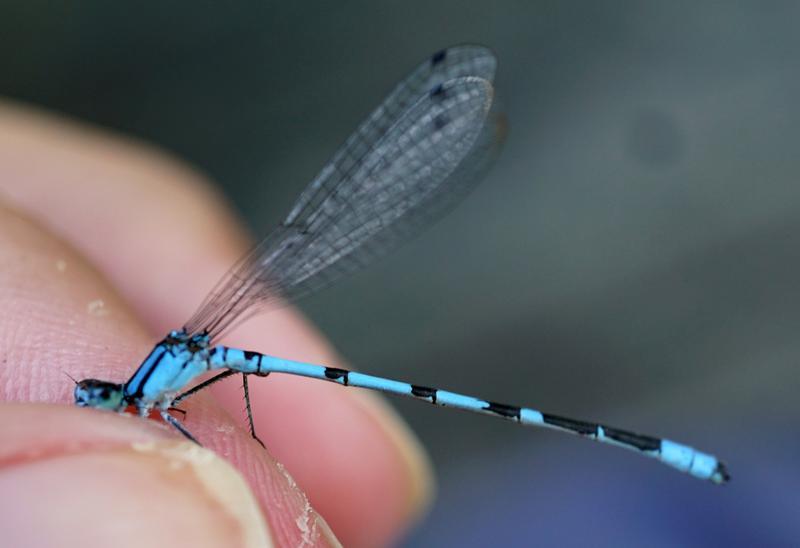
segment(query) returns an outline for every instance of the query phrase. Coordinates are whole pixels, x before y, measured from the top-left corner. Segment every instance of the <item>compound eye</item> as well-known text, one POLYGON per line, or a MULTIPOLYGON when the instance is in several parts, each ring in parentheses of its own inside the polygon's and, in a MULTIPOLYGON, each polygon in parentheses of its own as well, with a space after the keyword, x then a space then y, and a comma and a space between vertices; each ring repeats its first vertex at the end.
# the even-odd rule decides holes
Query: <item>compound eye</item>
POLYGON ((115 410, 119 410, 123 405, 124 401, 122 385, 94 379, 86 379, 77 383, 75 388, 74 395, 75 403, 79 406, 115 410))

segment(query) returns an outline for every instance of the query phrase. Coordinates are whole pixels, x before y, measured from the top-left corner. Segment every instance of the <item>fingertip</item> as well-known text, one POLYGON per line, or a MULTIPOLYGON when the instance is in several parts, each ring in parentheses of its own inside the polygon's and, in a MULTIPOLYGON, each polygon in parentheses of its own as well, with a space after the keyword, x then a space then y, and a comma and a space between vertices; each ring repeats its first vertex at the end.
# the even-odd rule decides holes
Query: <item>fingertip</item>
POLYGON ((417 437, 408 425, 386 401, 383 397, 373 393, 361 392, 357 394, 368 415, 373 417, 380 428, 384 431, 389 442, 395 446, 401 462, 400 473, 406 477, 406 510, 401 522, 406 525, 417 521, 426 513, 434 497, 436 490, 436 483, 431 461, 428 454, 417 437))
MULTIPOLYGON (((349 545, 358 546, 384 545, 397 539, 424 512, 431 499, 434 483, 430 463, 416 438, 381 398, 341 386, 305 379, 275 376, 250 381, 251 401, 259 435, 268 442, 270 450, 280 462, 285 462, 301 487, 309 491, 312 503, 334 527, 337 535, 349 545), (297 424, 301 425, 302 438, 298 433, 297 424)), ((218 398, 232 412, 242 407, 239 383, 231 382, 217 390, 218 398)))
MULTIPOLYGON (((257 491, 253 491, 238 471, 215 453, 178 437, 163 426, 136 417, 56 405, 30 404, 0 404, 0 492, 16 493, 13 506, 5 497, 0 512, 0 528, 5 542, 21 546, 80 546, 106 544, 118 546, 169 545, 256 547, 299 544, 337 546, 335 537, 312 520, 317 515, 289 475, 265 453, 239 460, 257 491), (80 505, 74 504, 75 493, 80 493, 80 505), (299 526, 312 519, 310 528, 299 526), (46 492, 47 504, 41 503, 46 492)), ((234 457, 247 453, 239 448, 234 457)), ((228 449, 237 445, 235 441, 229 441, 228 449)))
POLYGON ((0 437, 4 453, 0 461, 0 493, 15 493, 13 505, 5 496, 0 521, 4 541, 17 546, 81 546, 103 544, 119 546, 168 545, 263 547, 274 543, 255 498, 243 479, 231 466, 211 452, 189 442, 176 440, 140 420, 124 420, 111 414, 44 405, 0 405, 0 437), (75 493, 80 493, 80 504, 74 504, 75 493))
MULTIPOLYGON (((100 131, 0 107, 0 186, 18 205, 83 252, 101 270, 155 333, 179 326, 226 268, 244 251, 244 238, 231 213, 199 176, 163 155, 100 131)), ((270 430, 263 437, 270 448, 292 471, 342 538, 355 545, 385 544, 406 528, 409 517, 421 511, 431 491, 430 468, 415 439, 393 414, 383 412, 348 391, 302 379, 274 381, 258 400, 258 425, 270 430), (341 504, 343 497, 358 504, 341 504)), ((73 374, 102 371, 106 377, 125 379, 147 348, 145 333, 136 323, 135 336, 117 337, 126 346, 109 353, 103 337, 90 329, 84 339, 50 338, 42 352, 74 357, 73 374)), ((328 365, 338 365, 323 338, 295 312, 285 310, 271 316, 273 320, 253 322, 247 348, 328 365)), ((263 467, 236 433, 229 453, 221 452, 244 471, 248 478, 255 478, 263 467)), ((264 485, 252 484, 268 493, 280 483, 279 468, 264 463, 264 485)), ((237 392, 229 411, 241 411, 241 392, 237 392)), ((106 317, 103 325, 110 331, 119 319, 106 317)), ((219 424, 219 414, 211 414, 208 424, 219 424)))
POLYGON ((238 249, 247 245, 245 231, 236 223, 223 195, 200 173, 162 150, 131 138, 28 106, 0 103, 0 191, 7 200, 68 241, 97 265, 140 316, 159 331, 171 329, 185 318, 215 280, 238 256, 238 249), (204 253, 192 253, 195 246, 204 253), (186 272, 194 273, 187 281, 186 272))
MULTIPOLYGON (((149 344, 145 332, 122 301, 99 274, 77 253, 34 221, 14 210, 0 208, 0 262, 8 266, 0 271, 0 292, 5 312, 0 318, 2 365, 0 369, 0 397, 9 400, 31 400, 68 402, 73 384, 63 373, 79 378, 88 376, 121 381, 129 375, 149 344), (102 302, 99 308, 88 306, 102 302)), ((27 459, 109 448, 162 439, 175 439, 175 433, 159 422, 142 420, 137 417, 60 405, 8 404, 0 406, 0 460, 9 464, 27 459)), ((250 447, 246 435, 232 426, 229 417, 204 394, 194 397, 189 408, 190 424, 203 441, 223 450, 220 454, 229 458, 258 489, 256 497, 271 525, 277 524, 277 537, 289 545, 310 534, 297 528, 296 520, 312 511, 307 500, 288 475, 262 450, 250 447), (231 428, 222 433, 215 429, 231 428)))

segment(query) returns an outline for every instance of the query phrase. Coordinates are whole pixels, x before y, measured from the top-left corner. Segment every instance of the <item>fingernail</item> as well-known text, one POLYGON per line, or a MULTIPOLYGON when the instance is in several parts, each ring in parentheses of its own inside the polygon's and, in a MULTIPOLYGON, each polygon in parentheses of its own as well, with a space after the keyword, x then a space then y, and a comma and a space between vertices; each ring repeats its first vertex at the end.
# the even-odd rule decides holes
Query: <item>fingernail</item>
POLYGON ((326 544, 332 548, 340 548, 343 546, 336 537, 325 520, 317 513, 315 517, 316 526, 320 537, 326 544))
POLYGON ((233 467, 213 453, 189 442, 156 441, 85 452, 60 455, 15 463, 0 469, 0 493, 14 493, 13 501, 4 496, 0 520, 3 542, 13 546, 47 545, 70 546, 109 545, 124 547, 183 545, 195 548, 209 546, 261 547, 273 545, 268 527, 253 495, 244 480, 233 467))
POLYGON ((435 481, 430 460, 426 452, 418 439, 408 426, 388 404, 380 396, 367 392, 356 393, 358 400, 383 429, 389 438, 396 447, 404 463, 408 475, 407 516, 409 522, 418 519, 429 507, 435 491, 435 481))

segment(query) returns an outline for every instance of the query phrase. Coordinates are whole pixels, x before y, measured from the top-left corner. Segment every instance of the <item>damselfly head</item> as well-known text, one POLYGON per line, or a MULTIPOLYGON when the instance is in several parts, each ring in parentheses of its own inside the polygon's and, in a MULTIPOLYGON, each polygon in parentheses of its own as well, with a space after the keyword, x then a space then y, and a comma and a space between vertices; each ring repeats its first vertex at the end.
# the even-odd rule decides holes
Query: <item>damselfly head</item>
POLYGON ((126 406, 123 394, 123 385, 95 379, 85 379, 76 383, 74 393, 75 405, 82 407, 87 407, 117 411, 121 410, 126 406))

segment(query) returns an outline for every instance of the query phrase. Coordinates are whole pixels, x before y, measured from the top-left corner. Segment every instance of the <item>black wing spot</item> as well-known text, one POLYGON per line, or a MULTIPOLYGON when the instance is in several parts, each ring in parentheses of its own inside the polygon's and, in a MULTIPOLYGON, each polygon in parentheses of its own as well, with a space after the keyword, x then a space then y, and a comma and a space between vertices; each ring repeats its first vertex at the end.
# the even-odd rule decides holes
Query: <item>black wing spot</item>
POLYGON ((514 419, 519 421, 521 414, 521 408, 516 406, 493 402, 486 402, 487 406, 483 409, 504 417, 514 419))
POLYGON ((343 385, 348 385, 348 379, 349 371, 342 369, 337 368, 327 367, 324 373, 327 379, 336 381, 342 379, 343 385))
POLYGON ((437 394, 438 390, 437 389, 424 386, 416 385, 411 385, 411 391, 414 396, 421 398, 430 399, 431 403, 436 403, 437 394))
POLYGON ((442 114, 435 117, 433 121, 434 126, 437 131, 441 130, 451 122, 450 118, 443 114, 442 114))
POLYGON ((439 64, 444 61, 445 57, 446 59, 447 51, 445 50, 441 50, 437 52, 432 55, 431 60, 431 66, 435 66, 439 64))
POLYGON ((661 447, 661 440, 657 438, 616 429, 611 427, 607 427, 603 426, 605 436, 626 445, 632 446, 642 451, 660 451, 661 447))
POLYGON ((543 418, 544 422, 582 435, 596 435, 597 431, 597 424, 566 418, 548 414, 543 414, 543 418))
POLYGON ((439 84, 432 88, 429 94, 431 98, 440 99, 440 100, 446 98, 447 95, 446 90, 443 86, 443 84, 439 84))

